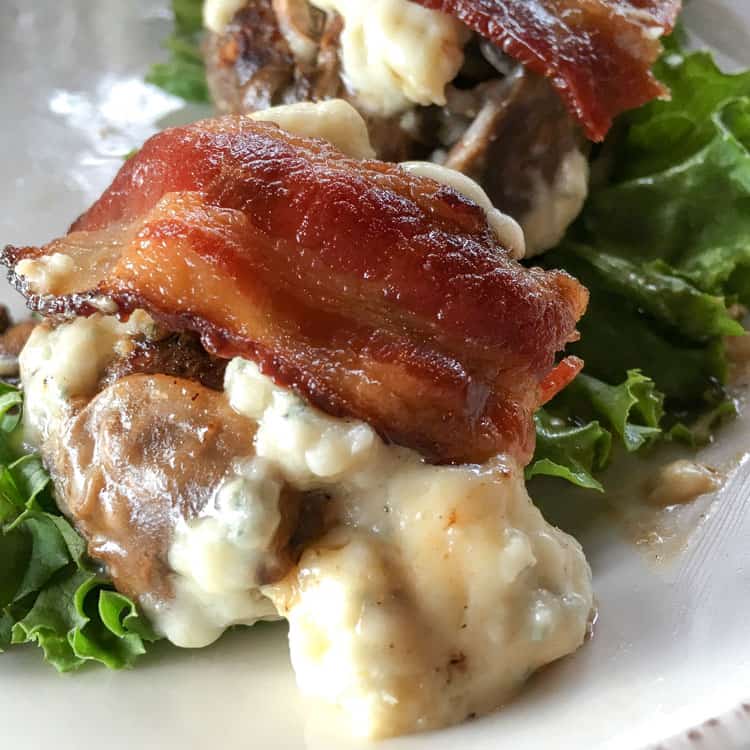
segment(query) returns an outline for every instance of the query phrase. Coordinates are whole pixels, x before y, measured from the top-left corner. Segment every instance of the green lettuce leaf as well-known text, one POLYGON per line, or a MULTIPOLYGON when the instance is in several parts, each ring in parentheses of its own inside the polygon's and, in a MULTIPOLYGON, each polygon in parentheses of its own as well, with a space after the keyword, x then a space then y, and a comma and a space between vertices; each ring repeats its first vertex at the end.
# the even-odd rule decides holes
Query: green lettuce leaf
POLYGON ((182 36, 186 36, 201 33, 203 25, 203 10, 204 0, 172 0, 172 9, 174 16, 176 33, 182 36))
POLYGON ((146 80, 170 93, 186 100, 198 102, 209 102, 209 93, 206 81, 205 69, 201 49, 203 0, 172 0, 172 8, 174 19, 174 30, 172 35, 166 40, 165 44, 169 52, 169 58, 167 62, 153 65, 146 76, 146 80))
POLYGON ((108 582, 83 568, 66 571, 51 584, 41 590, 27 614, 12 626, 12 643, 36 642, 42 648, 46 659, 60 671, 75 670, 90 660, 101 663, 113 670, 131 666, 137 657, 145 653, 145 642, 156 639, 130 600, 113 590, 108 582))
POLYGON ((536 448, 534 458, 526 469, 525 474, 527 479, 543 475, 561 478, 583 488, 604 491, 601 483, 592 475, 605 467, 610 457, 612 437, 610 432, 605 429, 595 420, 582 425, 551 415, 546 409, 539 409, 534 416, 536 431, 536 448))
POLYGON ((630 370, 624 382, 614 386, 582 373, 545 408, 538 411, 535 416, 537 444, 533 461, 526 470, 527 478, 542 475, 561 477, 581 487, 603 491, 603 486, 593 475, 606 467, 611 458, 613 439, 617 437, 628 451, 636 451, 662 436, 660 424, 663 416, 663 395, 657 390, 653 381, 637 370, 630 370))
POLYGON ((694 449, 707 445, 713 440, 715 430, 728 420, 738 416, 738 406, 732 398, 726 398, 720 402, 713 408, 693 419, 689 425, 682 420, 674 421, 664 434, 665 439, 682 443, 694 449))
POLYGON ((632 370, 627 373, 627 379, 619 385, 613 386, 586 374, 579 375, 567 390, 560 396, 559 403, 555 408, 579 415, 591 412, 602 421, 621 439, 627 451, 635 451, 661 435, 660 422, 664 412, 663 407, 664 396, 656 388, 654 382, 637 370, 632 370))
POLYGON ((588 311, 579 324, 581 339, 568 347, 570 352, 581 357, 585 363, 585 372, 610 384, 620 382, 631 369, 642 369, 666 396, 672 405, 703 405, 710 409, 722 395, 718 385, 726 380, 727 365, 722 336, 740 334, 743 329, 731 319, 723 299, 704 293, 677 277, 658 278, 651 267, 643 269, 636 263, 597 250, 592 246, 568 241, 544 258, 545 266, 566 268, 589 288, 590 298, 588 311), (687 310, 692 311, 685 331, 678 322, 688 316, 687 310), (650 290, 654 299, 646 302, 650 290))
MULTIPOLYGON (((130 666, 156 637, 132 601, 118 593, 87 558, 85 542, 55 506, 49 477, 38 455, 25 454, 0 466, 0 629, 0 652, 16 644, 32 642, 39 644, 47 661, 60 671, 73 670, 92 660, 114 669, 130 666)), ((18 428, 22 398, 21 391, 0 383, 0 454, 6 461, 19 452, 18 428)))
POLYGON ((750 151, 750 72, 732 75, 721 72, 707 52, 684 55, 673 51, 663 57, 655 72, 671 89, 671 101, 653 102, 629 115, 622 122, 612 150, 612 177, 609 183, 593 191, 582 220, 587 234, 595 240, 596 249, 630 259, 661 261, 701 290, 714 295, 736 294, 742 303, 750 303, 750 151))
POLYGON ((586 264, 585 276, 596 279, 595 283, 611 294, 627 298, 633 307, 646 313, 656 321, 679 332, 683 338, 696 342, 703 342, 715 337, 743 335, 743 326, 729 314, 724 297, 706 293, 679 275, 677 271, 661 260, 638 262, 628 257, 617 256, 584 244, 569 242, 563 246, 562 251, 574 255, 581 265, 586 264))

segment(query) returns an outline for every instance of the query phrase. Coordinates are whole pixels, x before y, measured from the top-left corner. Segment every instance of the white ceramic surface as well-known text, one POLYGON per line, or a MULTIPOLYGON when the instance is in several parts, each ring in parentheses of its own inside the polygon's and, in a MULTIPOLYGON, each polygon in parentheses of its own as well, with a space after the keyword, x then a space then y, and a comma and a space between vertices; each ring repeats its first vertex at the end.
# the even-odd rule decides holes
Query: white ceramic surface
MULTIPOLYGON (((666 555, 660 545, 634 545, 608 515, 584 523, 553 508, 553 515, 579 533, 593 567, 600 611, 595 639, 576 655, 541 673, 517 700, 495 715, 445 731, 381 743, 382 750, 537 749, 637 750, 644 747, 750 748, 750 693, 750 511, 750 463, 744 454, 750 446, 750 422, 746 417, 726 429, 721 445, 710 448, 705 460, 736 467, 720 497, 701 501, 695 512, 701 522, 683 550, 666 555)), ((0 243, 41 243, 60 231, 101 192, 128 151, 161 126, 197 115, 180 109, 180 102, 141 82, 148 63, 164 55, 159 44, 169 27, 165 0, 0 0, 0 168, 0 243)), ((357 747, 298 699, 287 655, 283 625, 232 633, 212 648, 188 653, 160 645, 131 672, 113 674, 98 668, 59 678, 32 649, 16 649, 0 657, 0 747, 17 749, 94 747, 197 750, 204 748, 265 748, 321 750, 357 747)), ((691 0, 686 16, 695 35, 722 51, 724 63, 750 65, 750 0, 691 0)), ((11 300, 9 288, 0 297, 11 300)))

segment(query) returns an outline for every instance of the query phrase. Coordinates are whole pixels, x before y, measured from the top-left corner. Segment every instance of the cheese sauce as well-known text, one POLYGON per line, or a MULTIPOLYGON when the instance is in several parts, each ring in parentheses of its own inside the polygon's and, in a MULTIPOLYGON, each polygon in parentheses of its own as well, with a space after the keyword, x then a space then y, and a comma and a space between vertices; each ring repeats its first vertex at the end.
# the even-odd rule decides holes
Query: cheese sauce
POLYGON ((287 131, 303 137, 315 137, 324 139, 346 155, 356 159, 375 159, 375 152, 370 143, 366 125, 362 117, 350 104, 340 99, 333 99, 319 102, 303 102, 275 107, 248 115, 253 119, 274 122, 287 131))
POLYGON ((579 149, 573 149, 565 155, 561 162, 554 180, 550 185, 540 174, 536 174, 536 186, 532 208, 519 220, 526 239, 526 257, 537 255, 558 245, 572 221, 580 214, 588 194, 589 166, 587 159, 579 149))

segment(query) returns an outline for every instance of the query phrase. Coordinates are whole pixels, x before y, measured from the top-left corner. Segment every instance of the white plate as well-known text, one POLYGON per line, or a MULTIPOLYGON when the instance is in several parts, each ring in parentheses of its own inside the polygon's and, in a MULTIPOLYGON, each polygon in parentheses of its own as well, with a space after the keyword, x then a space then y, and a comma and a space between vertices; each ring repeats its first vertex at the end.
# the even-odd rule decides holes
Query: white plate
MULTIPOLYGON (((608 517, 575 524, 593 567, 600 611, 596 637, 578 654, 544 671, 517 700, 497 714, 453 729, 382 743, 389 750, 574 748, 635 750, 646 746, 721 748, 750 746, 750 689, 750 513, 750 463, 743 460, 718 498, 695 505, 695 515, 706 515, 684 550, 657 561, 659 547, 634 546, 608 517)), ((0 61, 2 181, 0 185, 0 243, 41 243, 62 230, 101 192, 127 153, 158 127, 188 117, 177 100, 141 83, 147 64, 163 55, 159 44, 169 27, 165 0, 1 0, 0 5, 0 61)), ((43 664, 34 648, 16 649, 0 658, 0 745, 15 749, 99 747, 115 750, 130 748, 279 748, 319 750, 352 747, 346 740, 332 738, 304 708, 296 693, 281 625, 230 634, 214 647, 192 653, 160 645, 131 672, 113 674, 98 668, 61 678, 43 664)), ((686 16, 696 34, 724 53, 723 62, 750 65, 750 0, 691 0, 686 16)), ((743 456, 750 443, 750 425, 746 418, 730 426, 706 459, 719 462, 743 456)))

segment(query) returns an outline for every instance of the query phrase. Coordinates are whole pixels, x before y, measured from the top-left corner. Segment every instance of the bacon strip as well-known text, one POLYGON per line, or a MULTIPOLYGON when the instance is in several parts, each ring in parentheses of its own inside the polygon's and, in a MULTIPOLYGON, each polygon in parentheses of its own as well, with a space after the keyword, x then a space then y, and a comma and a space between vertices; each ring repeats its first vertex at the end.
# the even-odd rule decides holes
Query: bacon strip
POLYGON ((671 31, 681 7, 681 0, 414 0, 425 7, 442 11, 455 17, 535 72, 549 78, 591 140, 601 142, 618 113, 639 106, 654 98, 666 96, 668 92, 649 71, 661 52, 659 37, 671 31))
POLYGON ((197 331, 209 351, 225 358, 240 355, 257 361, 263 371, 330 413, 366 420, 388 439, 419 450, 437 461, 482 461, 502 450, 526 463, 534 449, 532 413, 581 363, 564 360, 561 379, 552 375, 556 352, 576 337, 575 326, 586 306, 587 291, 565 273, 522 268, 497 242, 480 208, 451 189, 383 162, 350 160, 321 140, 295 137, 270 124, 232 116, 163 132, 149 140, 137 156, 126 162, 104 196, 74 224, 69 234, 41 248, 5 248, 2 262, 14 269, 21 260, 62 252, 74 260, 71 274, 36 284, 13 270, 10 275, 35 310, 48 314, 90 314, 113 300, 122 316, 142 307, 171 329, 197 331))

